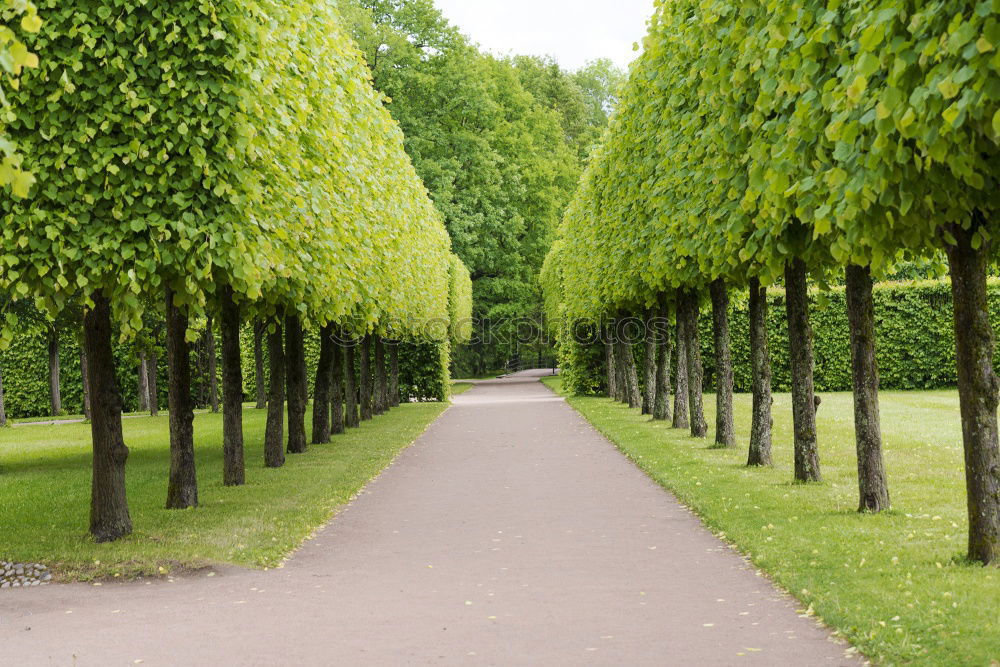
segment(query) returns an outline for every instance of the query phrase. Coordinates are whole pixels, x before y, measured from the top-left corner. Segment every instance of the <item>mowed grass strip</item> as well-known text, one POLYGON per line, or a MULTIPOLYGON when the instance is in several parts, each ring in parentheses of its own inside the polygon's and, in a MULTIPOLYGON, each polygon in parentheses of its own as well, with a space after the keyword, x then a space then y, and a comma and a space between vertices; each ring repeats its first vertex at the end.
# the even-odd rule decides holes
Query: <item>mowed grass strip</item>
MULTIPOLYGON (((131 451, 127 467, 127 490, 135 533, 113 544, 96 545, 87 534, 91 476, 90 425, 27 426, 0 430, 0 560, 43 563, 52 566, 62 580, 147 575, 215 564, 230 564, 256 568, 275 567, 421 434, 448 406, 442 403, 405 404, 323 445, 313 445, 305 455, 288 455, 283 469, 266 469, 263 464, 263 440, 266 410, 244 409, 248 485, 229 489, 222 485, 222 415, 199 414, 194 418, 200 507, 187 511, 164 510, 169 466, 168 416, 123 419, 125 439, 131 451)), ((307 431, 312 420, 307 413, 307 431)))
MULTIPOLYGON (((868 656, 880 664, 991 665, 1000 660, 1000 569, 969 565, 965 560, 967 527, 963 456, 957 392, 885 392, 881 395, 884 442, 893 511, 880 515, 858 515, 852 395, 825 394, 817 417, 823 484, 793 485, 790 396, 774 395, 774 468, 746 469, 751 400, 749 395, 738 395, 734 406, 740 446, 734 450, 710 450, 711 440, 698 440, 605 398, 568 397, 569 403, 661 485, 668 489, 783 587, 868 656)), ((705 399, 707 422, 714 426, 714 395, 705 399)), ((558 392, 558 378, 543 381, 558 392)))

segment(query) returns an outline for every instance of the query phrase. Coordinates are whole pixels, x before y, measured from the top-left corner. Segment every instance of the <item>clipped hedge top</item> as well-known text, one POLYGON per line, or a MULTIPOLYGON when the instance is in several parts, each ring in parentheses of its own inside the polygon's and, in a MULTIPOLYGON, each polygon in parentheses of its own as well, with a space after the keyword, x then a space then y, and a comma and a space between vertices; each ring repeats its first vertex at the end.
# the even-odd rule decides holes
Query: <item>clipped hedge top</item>
POLYGON ((143 0, 48 0, 41 3, 45 24, 31 45, 46 55, 37 71, 24 76, 8 131, 23 145, 39 181, 29 200, 0 202, 0 279, 20 297, 35 296, 49 311, 57 312, 74 291, 106 291, 132 330, 140 329, 143 299, 169 284, 197 314, 221 281, 266 312, 291 307, 317 322, 339 321, 363 331, 387 320, 408 323, 447 315, 450 243, 443 225, 403 149, 402 135, 369 82, 368 68, 342 28, 332 0, 242 0, 223 3, 201 0, 154 3, 143 0))
POLYGON ((826 0, 733 3, 723 0, 659 0, 641 58, 636 62, 602 147, 596 153, 562 224, 563 289, 567 312, 575 316, 603 317, 619 309, 649 305, 661 291, 683 286, 698 287, 719 276, 739 285, 752 275, 769 284, 778 281, 789 258, 802 257, 815 272, 853 262, 871 266, 876 274, 885 273, 902 253, 921 256, 951 240, 949 224, 969 225, 977 212, 984 222, 975 244, 989 236, 995 218, 1000 124, 1000 3, 951 0, 928 4, 888 0, 854 3, 826 0))

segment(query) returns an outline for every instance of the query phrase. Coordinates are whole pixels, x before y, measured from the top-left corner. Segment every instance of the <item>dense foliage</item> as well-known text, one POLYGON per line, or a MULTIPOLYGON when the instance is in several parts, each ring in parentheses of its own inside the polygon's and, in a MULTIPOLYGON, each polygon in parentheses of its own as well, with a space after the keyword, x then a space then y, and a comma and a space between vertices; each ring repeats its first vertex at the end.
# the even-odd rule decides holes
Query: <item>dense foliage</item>
POLYGON ((198 313, 221 281, 266 312, 290 304, 315 321, 343 320, 362 330, 389 321, 408 333, 427 320, 447 317, 448 237, 403 148, 403 137, 367 81, 367 69, 341 28, 330 2, 230 4, 223 8, 192 1, 154 7, 138 1, 122 0, 82 13, 75 3, 48 3, 45 26, 32 43, 48 55, 36 72, 24 76, 7 131, 24 146, 39 182, 30 201, 3 203, 4 229, 0 236, 4 280, 21 297, 34 296, 49 312, 58 312, 73 292, 106 291, 129 328, 140 330, 145 294, 155 294, 166 284, 178 293, 177 300, 198 313))
POLYGON ((15 91, 20 87, 20 77, 24 68, 36 68, 39 62, 38 55, 29 51, 21 37, 21 33, 37 33, 42 24, 34 4, 27 0, 3 0, 0 4, 0 70, 6 75, 0 82, 0 188, 8 188, 15 197, 26 197, 34 181, 33 175, 22 169, 23 156, 19 154, 18 145, 7 135, 6 128, 10 111, 10 101, 3 89, 8 86, 15 91))
MULTIPOLYGON (((850 377, 855 392, 861 510, 889 507, 879 429, 876 308, 871 295, 871 278, 892 275, 899 260, 920 263, 946 254, 951 271, 955 338, 954 373, 961 395, 970 519, 970 558, 986 563, 1000 559, 1000 446, 997 423, 998 381, 992 362, 995 335, 990 325, 986 271, 996 231, 1000 124, 1000 5, 962 0, 927 3, 884 1, 848 3, 813 0, 732 3, 725 0, 659 0, 642 55, 633 66, 618 109, 565 214, 554 256, 542 275, 550 316, 601 323, 626 314, 643 314, 670 294, 687 321, 678 327, 691 336, 691 297, 711 286, 717 319, 728 288, 785 281, 795 431, 796 481, 820 481, 813 370, 825 387, 844 387, 850 377), (846 273, 851 335, 819 340, 814 360, 805 273, 822 281, 846 273), (827 345, 840 345, 838 370, 823 369, 827 345)), ((758 348, 751 464, 760 424, 770 449, 770 373, 763 345, 758 348)), ((717 443, 732 447, 731 394, 719 391, 717 443)), ((939 380, 916 380, 891 364, 882 384, 911 386, 939 380)), ((724 316, 714 327, 716 349, 729 350, 724 316)), ((700 402, 700 366, 693 363, 691 401, 700 402)))
POLYGON ((458 346, 454 352, 461 373, 489 370, 513 354, 513 319, 539 317, 541 301, 536 277, 562 211, 578 178, 582 162, 606 123, 621 73, 607 61, 598 61, 578 72, 568 73, 550 60, 533 57, 498 59, 478 51, 443 18, 430 0, 341 0, 341 5, 370 67, 376 87, 388 97, 388 108, 404 130, 407 150, 444 219, 456 252, 472 274, 476 321, 496 335, 492 344, 482 335, 473 346, 458 346))

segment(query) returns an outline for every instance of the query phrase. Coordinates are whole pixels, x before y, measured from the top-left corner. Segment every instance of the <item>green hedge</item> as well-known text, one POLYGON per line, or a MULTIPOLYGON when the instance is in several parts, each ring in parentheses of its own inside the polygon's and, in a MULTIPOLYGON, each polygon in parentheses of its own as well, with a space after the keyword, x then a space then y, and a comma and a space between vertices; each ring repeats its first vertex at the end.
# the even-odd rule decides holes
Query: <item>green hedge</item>
MULTIPOLYGON (((908 390, 949 388, 957 385, 950 283, 945 280, 914 283, 887 283, 876 285, 874 292, 877 350, 882 388, 888 390, 908 390)), ((815 383, 818 391, 850 391, 852 387, 849 328, 844 287, 839 287, 823 292, 813 291, 811 317, 814 335, 815 363, 815 383)), ((790 391, 790 373, 784 291, 775 289, 768 292, 770 346, 775 391, 790 391)), ((736 391, 749 392, 751 388, 748 294, 733 294, 730 319, 736 391)), ((703 356, 708 382, 714 377, 714 355, 710 316, 706 307, 701 322, 703 356)), ((990 316, 994 327, 1000 329, 1000 281, 990 281, 990 316)))
MULTIPOLYGON (((910 390, 952 388, 957 385, 950 284, 947 280, 880 284, 874 290, 878 358, 882 388, 888 390, 910 390)), ((813 291, 811 297, 815 355, 815 383, 818 391, 850 391, 852 387, 849 330, 844 287, 837 287, 825 292, 813 291)), ((600 345, 589 346, 563 341, 560 347, 560 357, 568 389, 577 394, 592 394, 603 390, 603 351, 600 345)), ((790 374, 784 294, 782 288, 768 291, 770 348, 773 371, 773 386, 776 391, 790 391, 790 374)), ((743 393, 751 390, 748 293, 733 292, 730 313, 731 339, 736 390, 743 393)), ((702 352, 707 388, 712 386, 715 368, 711 316, 708 304, 703 306, 700 324, 702 352)), ((989 284, 991 321, 1000 339, 1000 280, 992 279, 989 284)), ((642 345, 635 346, 637 363, 641 363, 642 345)))
MULTIPOLYGON (((0 352, 0 363, 7 416, 12 419, 47 416, 50 411, 47 334, 43 327, 27 326, 15 336, 15 343, 11 348, 0 352)), ((448 344, 402 344, 399 352, 401 393, 416 400, 446 400, 450 385, 448 344)), ((75 328, 68 327, 60 331, 60 382, 63 414, 83 414, 83 405, 79 335, 75 328)), ((125 412, 138 411, 138 354, 132 342, 116 343, 114 347, 119 381, 125 412)), ((206 407, 208 400, 208 366, 205 348, 199 341, 192 345, 192 392, 197 406, 206 407)), ((244 400, 256 400, 256 387, 253 327, 248 325, 241 330, 244 400)), ((305 345, 309 387, 312 391, 319 354, 319 335, 315 330, 306 333, 305 345)), ((167 404, 167 373, 165 352, 161 348, 158 352, 158 383, 159 405, 164 409, 167 404)), ((216 333, 216 356, 221 355, 221 341, 216 333)), ((265 383, 267 379, 267 354, 265 345, 265 383)), ((218 370, 221 392, 221 359, 218 370)))

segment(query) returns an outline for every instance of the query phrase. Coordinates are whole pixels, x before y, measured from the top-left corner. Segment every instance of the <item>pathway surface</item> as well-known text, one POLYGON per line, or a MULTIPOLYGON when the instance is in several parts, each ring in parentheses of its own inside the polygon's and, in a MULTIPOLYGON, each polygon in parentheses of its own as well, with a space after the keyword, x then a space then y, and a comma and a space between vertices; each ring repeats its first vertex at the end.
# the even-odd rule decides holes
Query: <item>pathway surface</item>
POLYGON ((175 580, 112 585, 64 585, 0 592, 0 663, 12 665, 393 665, 416 664, 501 665, 834 665, 853 663, 829 636, 713 535, 530 373, 485 383, 455 398, 455 405, 344 511, 278 571, 222 570, 175 580))

